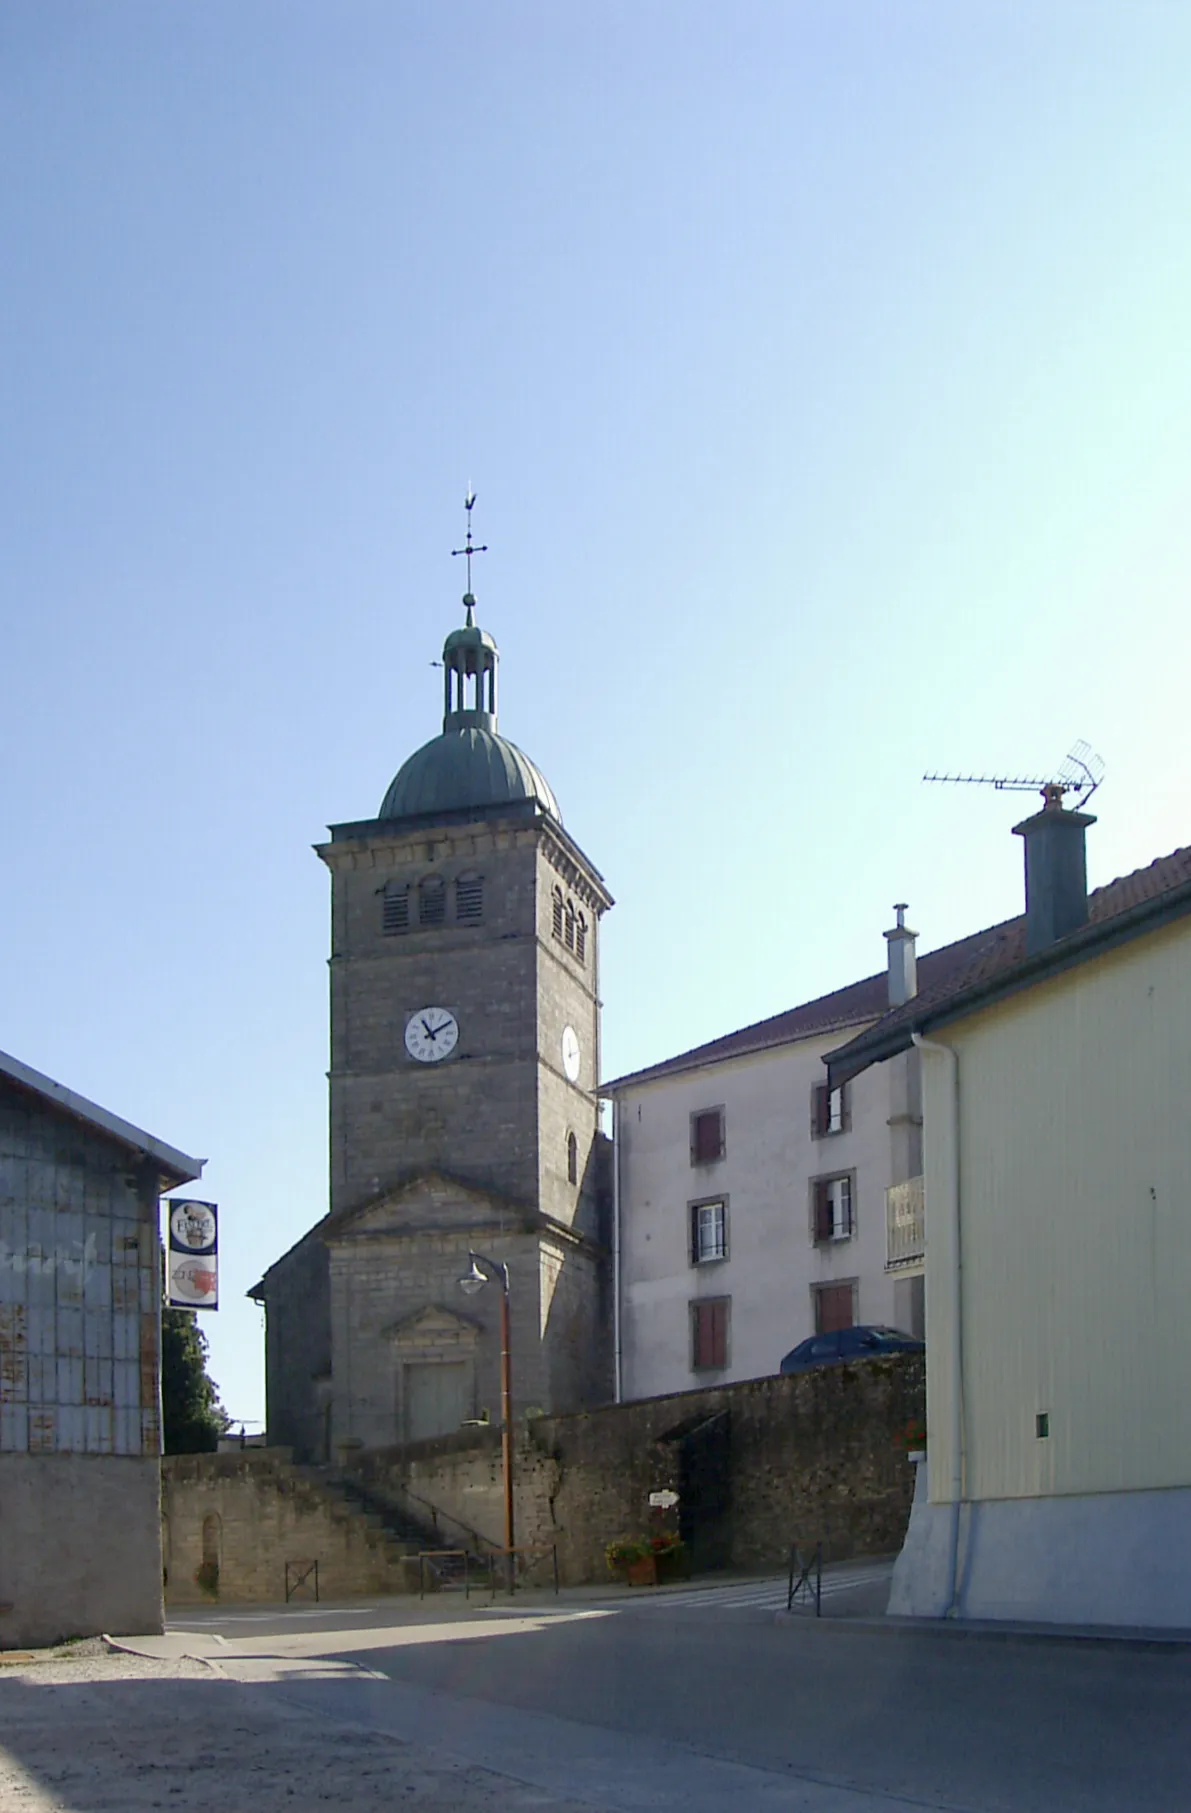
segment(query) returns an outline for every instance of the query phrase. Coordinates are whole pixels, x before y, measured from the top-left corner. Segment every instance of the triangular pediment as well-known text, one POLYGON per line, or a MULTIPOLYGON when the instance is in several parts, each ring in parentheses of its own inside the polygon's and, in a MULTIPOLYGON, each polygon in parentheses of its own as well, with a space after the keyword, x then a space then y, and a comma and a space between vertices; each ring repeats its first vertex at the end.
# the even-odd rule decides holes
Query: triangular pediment
POLYGON ((416 1233, 522 1232, 536 1225, 535 1215, 502 1196, 439 1171, 425 1171, 392 1185, 355 1207, 338 1213, 324 1236, 330 1246, 339 1240, 390 1235, 398 1238, 416 1233))
POLYGON ((442 1346, 473 1346, 480 1334, 479 1326, 471 1319, 442 1304, 431 1303, 388 1325, 382 1333, 400 1347, 428 1348, 442 1346))

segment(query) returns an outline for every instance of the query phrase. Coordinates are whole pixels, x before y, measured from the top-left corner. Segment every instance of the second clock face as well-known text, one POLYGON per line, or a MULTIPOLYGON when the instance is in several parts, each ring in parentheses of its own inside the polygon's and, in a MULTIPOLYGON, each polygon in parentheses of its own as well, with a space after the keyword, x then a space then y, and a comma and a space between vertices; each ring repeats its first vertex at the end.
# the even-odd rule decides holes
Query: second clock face
POLYGON ((411 1016, 405 1028, 405 1046, 410 1056, 418 1062, 431 1063, 445 1059, 454 1049, 458 1040, 459 1031, 457 1019, 449 1010, 438 1006, 430 1006, 416 1010, 411 1016))
POLYGON ((566 1025, 563 1030, 561 1044, 563 1066, 567 1078, 573 1083, 578 1080, 581 1063, 581 1049, 577 1034, 572 1026, 566 1025))

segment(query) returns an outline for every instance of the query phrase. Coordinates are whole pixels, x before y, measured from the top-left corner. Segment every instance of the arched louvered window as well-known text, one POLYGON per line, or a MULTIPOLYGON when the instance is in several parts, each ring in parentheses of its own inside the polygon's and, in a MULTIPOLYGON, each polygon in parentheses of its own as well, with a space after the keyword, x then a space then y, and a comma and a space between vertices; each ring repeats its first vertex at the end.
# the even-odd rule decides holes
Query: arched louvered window
POLYGON ((567 1134, 567 1175, 569 1184, 576 1184, 578 1180, 578 1144, 576 1134, 572 1131, 567 1134))
POLYGON ((399 934, 409 930, 409 884, 389 881, 382 890, 382 930, 385 935, 399 934))
POLYGON ((455 918, 458 923, 478 923, 483 917, 483 878, 476 874, 466 874, 458 877, 455 886, 455 918))
POLYGON ((556 886, 552 892, 552 926, 553 936, 561 941, 563 937, 564 925, 564 905, 561 889, 556 886))
POLYGON ((576 919, 576 914, 573 902, 568 896, 565 903, 564 914, 564 942, 567 948, 573 951, 575 947, 576 919))
POLYGON ((446 894, 445 885, 441 877, 437 876, 424 877, 418 887, 418 917, 420 925, 436 925, 444 923, 446 912, 446 894))
POLYGON ((580 963, 584 963, 585 959, 587 932, 587 923, 584 915, 580 912, 576 916, 575 939, 575 953, 580 963))

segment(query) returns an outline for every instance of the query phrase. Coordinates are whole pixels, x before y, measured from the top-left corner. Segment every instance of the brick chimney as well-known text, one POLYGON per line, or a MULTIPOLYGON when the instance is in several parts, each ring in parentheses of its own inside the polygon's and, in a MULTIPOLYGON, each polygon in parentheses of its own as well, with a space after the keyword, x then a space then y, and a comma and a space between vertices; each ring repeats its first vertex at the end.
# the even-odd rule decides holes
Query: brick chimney
POLYGON ((897 921, 896 926, 884 933, 888 948, 888 999, 890 1007, 900 1006, 917 994, 916 959, 916 933, 905 925, 906 903, 897 903, 894 908, 897 921))
POLYGON ((1043 809, 1012 829, 1023 838, 1025 850, 1026 948, 1029 955, 1044 949, 1088 922, 1085 830, 1097 821, 1093 815, 1063 809, 1061 786, 1043 787, 1043 809))

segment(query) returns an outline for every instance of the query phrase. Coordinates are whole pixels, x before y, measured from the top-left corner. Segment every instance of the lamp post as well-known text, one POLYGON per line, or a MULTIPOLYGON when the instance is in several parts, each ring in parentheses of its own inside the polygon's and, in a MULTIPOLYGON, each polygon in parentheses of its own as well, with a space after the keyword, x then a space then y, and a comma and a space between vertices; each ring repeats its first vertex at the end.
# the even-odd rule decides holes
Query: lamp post
POLYGON ((490 1281, 498 1281, 501 1286, 500 1336, 501 1340, 501 1403, 505 1541, 511 1580, 513 1567, 514 1525, 510 1334, 510 1276, 507 1264, 490 1259, 473 1251, 469 1251, 470 1271, 458 1281, 461 1289, 468 1295, 474 1295, 490 1281))

